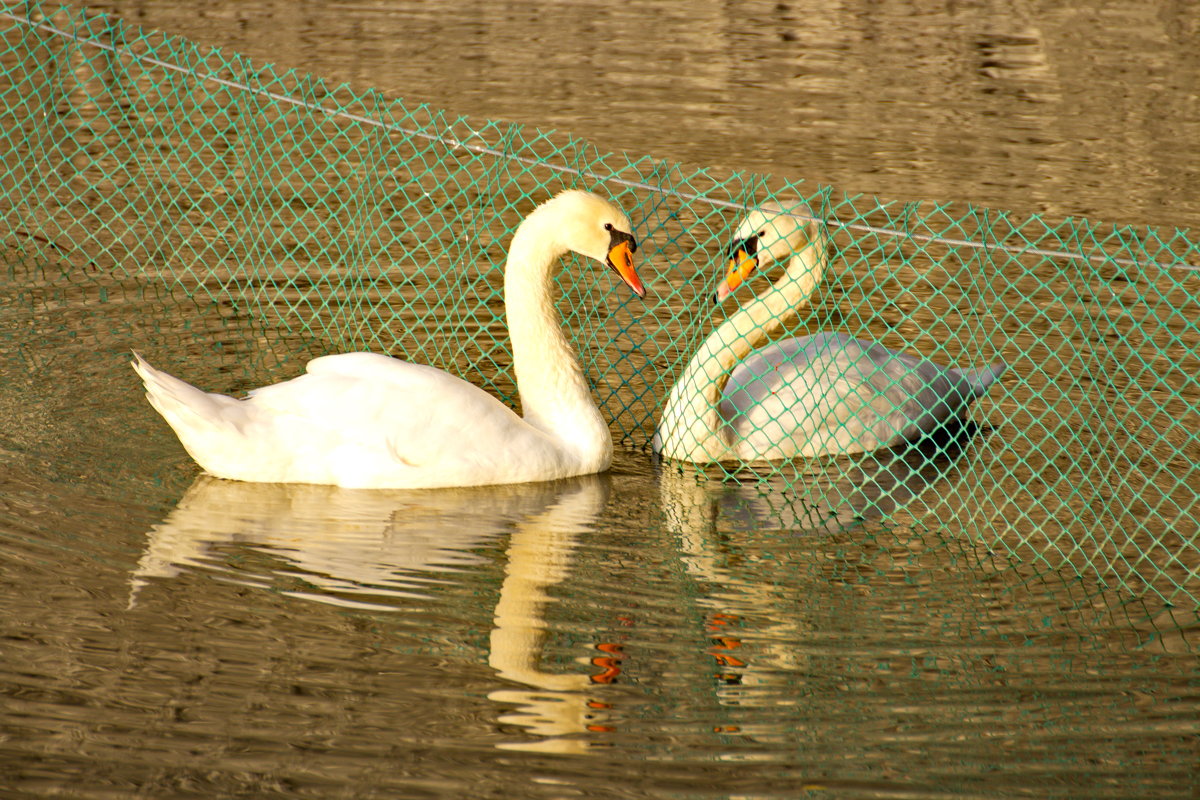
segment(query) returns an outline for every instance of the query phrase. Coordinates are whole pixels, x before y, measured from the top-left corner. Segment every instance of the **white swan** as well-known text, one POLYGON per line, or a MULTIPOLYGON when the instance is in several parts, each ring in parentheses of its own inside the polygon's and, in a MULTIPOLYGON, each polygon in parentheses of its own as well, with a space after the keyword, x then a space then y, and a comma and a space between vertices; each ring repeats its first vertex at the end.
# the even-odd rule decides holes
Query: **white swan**
POLYGON ((717 292, 718 303, 757 270, 777 260, 789 260, 784 276, 725 321, 705 340, 672 389, 653 441, 654 450, 668 458, 697 463, 774 460, 862 452, 894 445, 935 431, 985 392, 1006 367, 1001 362, 978 370, 949 368, 840 333, 820 333, 761 345, 797 313, 797 307, 811 296, 826 269, 828 241, 817 224, 807 226, 776 203, 752 211, 738 227, 728 271, 717 292))
POLYGON ((528 482, 594 473, 608 469, 612 455, 611 433, 593 400, 576 355, 563 333, 551 294, 551 268, 568 249, 609 265, 640 298, 646 293, 632 263, 636 245, 628 218, 612 204, 588 192, 565 191, 535 209, 519 226, 510 244, 505 277, 506 314, 524 418, 476 386, 435 368, 366 352, 319 357, 307 364, 307 375, 251 391, 245 399, 207 393, 154 368, 136 354, 133 366, 145 383, 148 399, 172 427, 190 455, 212 476, 248 481, 329 484, 350 488, 428 488, 528 482))

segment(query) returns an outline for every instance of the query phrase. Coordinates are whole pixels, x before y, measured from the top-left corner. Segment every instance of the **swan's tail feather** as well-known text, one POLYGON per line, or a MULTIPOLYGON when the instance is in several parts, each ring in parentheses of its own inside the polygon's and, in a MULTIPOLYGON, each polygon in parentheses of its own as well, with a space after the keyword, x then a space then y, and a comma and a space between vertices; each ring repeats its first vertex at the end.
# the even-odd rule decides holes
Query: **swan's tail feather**
POLYGON ((245 412, 238 400, 223 395, 207 393, 169 374, 154 368, 135 351, 131 366, 143 380, 149 402, 164 418, 187 445, 187 432, 198 427, 205 427, 231 425, 237 429, 244 420, 245 412))
POLYGON ((1007 368, 1007 364, 1003 362, 997 362, 985 367, 956 370, 957 374, 966 382, 976 397, 982 396, 1007 368))

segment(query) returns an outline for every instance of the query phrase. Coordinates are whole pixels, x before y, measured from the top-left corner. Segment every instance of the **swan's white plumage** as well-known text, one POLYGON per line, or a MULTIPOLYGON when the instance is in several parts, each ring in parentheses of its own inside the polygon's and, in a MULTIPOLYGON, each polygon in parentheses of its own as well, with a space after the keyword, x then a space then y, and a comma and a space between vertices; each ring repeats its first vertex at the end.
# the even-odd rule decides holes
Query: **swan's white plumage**
MULTIPOLYGON (((720 415, 731 436, 745 443, 740 449, 767 460, 869 451, 929 434, 987 389, 981 380, 972 380, 966 373, 840 333, 822 333, 782 341, 754 352, 733 370, 720 402, 720 415)), ((987 383, 995 378, 989 373, 987 383)))
MULTIPOLYGON (((150 402, 172 427, 191 456, 211 475, 246 481, 319 483, 358 488, 429 488, 547 480, 602 471, 611 463, 611 436, 595 405, 573 350, 562 333, 550 295, 550 267, 568 249, 610 264, 618 236, 631 238, 628 218, 609 203, 587 192, 564 192, 532 212, 514 235, 506 271, 506 304, 525 419, 479 388, 442 370, 373 353, 351 353, 317 358, 295 379, 253 390, 243 400, 205 392, 152 367, 136 354, 133 366, 144 381, 150 402)), ((630 262, 615 267, 639 295, 643 291, 630 262)))
POLYGON ((784 276, 729 318, 705 340, 673 388, 654 438, 654 450, 670 458, 694 462, 778 460, 869 451, 932 433, 982 395, 1006 368, 1002 363, 975 370, 954 369, 840 333, 824 333, 761 344, 797 313, 797 307, 810 297, 825 270, 827 242, 815 225, 805 226, 778 206, 768 206, 751 213, 738 228, 739 243, 754 241, 754 246, 740 246, 717 296, 722 298, 766 260, 789 260, 784 276))

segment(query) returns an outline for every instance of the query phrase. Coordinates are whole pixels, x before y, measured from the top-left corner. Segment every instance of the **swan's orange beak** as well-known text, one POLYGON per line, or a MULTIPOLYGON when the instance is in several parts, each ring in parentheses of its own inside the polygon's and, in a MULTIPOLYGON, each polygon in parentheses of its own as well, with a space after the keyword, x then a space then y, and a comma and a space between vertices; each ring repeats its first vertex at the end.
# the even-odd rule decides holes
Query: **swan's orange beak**
POLYGON ((631 237, 627 239, 621 239, 615 242, 609 250, 606 261, 639 298, 644 298, 646 291, 634 268, 632 254, 635 246, 631 237))
POLYGON ((738 246, 728 263, 726 275, 717 288, 715 296, 715 302, 720 303, 749 277, 758 268, 758 261, 757 256, 749 252, 744 248, 738 246))

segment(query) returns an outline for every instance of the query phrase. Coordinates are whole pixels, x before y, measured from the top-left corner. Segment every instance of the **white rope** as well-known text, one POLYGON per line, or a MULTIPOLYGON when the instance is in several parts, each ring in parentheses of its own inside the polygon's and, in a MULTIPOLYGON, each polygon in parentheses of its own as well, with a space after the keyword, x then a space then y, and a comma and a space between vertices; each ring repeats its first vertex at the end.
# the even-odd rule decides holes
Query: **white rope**
MULTIPOLYGON (((742 204, 710 198, 700 194, 669 189, 648 183, 623 179, 529 157, 515 155, 483 145, 469 143, 457 138, 427 133, 340 110, 210 74, 203 74, 150 56, 128 52, 135 60, 204 81, 266 97, 283 104, 358 123, 415 138, 443 143, 452 148, 515 161, 530 166, 592 179, 596 181, 670 196, 715 207, 745 212, 752 209, 742 204)), ((850 223, 819 218, 804 214, 790 213, 797 218, 821 222, 832 227, 923 242, 982 250, 998 250, 1018 256, 1029 254, 1050 258, 1103 263, 1108 262, 1131 267, 1154 266, 1164 269, 1180 269, 1200 271, 1200 265, 1191 265, 1181 260, 1168 263, 1153 261, 1144 262, 1106 255, 1087 255, 1028 246, 1024 247, 908 232, 860 223, 850 223)), ((0 10, 0 16, 82 44, 113 52, 122 51, 115 44, 91 38, 83 38, 45 22, 39 22, 0 10)))

